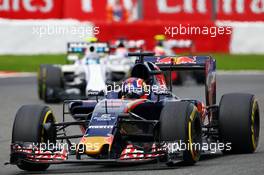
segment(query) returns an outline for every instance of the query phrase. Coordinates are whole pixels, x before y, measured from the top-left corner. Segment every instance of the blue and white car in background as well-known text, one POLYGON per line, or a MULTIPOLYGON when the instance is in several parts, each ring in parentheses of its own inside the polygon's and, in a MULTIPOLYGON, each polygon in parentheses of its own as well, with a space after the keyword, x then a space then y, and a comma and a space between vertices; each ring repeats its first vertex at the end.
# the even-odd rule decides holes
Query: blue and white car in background
POLYGON ((107 59, 109 51, 108 43, 99 43, 77 42, 72 42, 67 44, 67 61, 71 62, 71 64, 61 65, 41 65, 38 74, 38 88, 39 98, 44 100, 46 102, 60 102, 66 99, 75 99, 86 98, 91 92, 95 91, 97 92, 106 90, 106 65, 105 63, 107 59))

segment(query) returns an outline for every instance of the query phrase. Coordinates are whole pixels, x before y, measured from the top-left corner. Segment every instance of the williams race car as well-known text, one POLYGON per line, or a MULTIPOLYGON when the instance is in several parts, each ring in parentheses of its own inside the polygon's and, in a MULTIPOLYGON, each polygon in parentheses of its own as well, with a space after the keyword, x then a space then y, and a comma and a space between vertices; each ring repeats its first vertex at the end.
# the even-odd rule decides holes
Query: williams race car
MULTIPOLYGON (((253 94, 232 93, 223 95, 219 105, 216 104, 216 97, 215 60, 209 56, 188 56, 194 62, 188 63, 177 61, 178 57, 156 57, 149 53, 134 53, 129 55, 138 57, 131 73, 131 77, 124 81, 119 91, 109 91, 104 99, 86 100, 68 100, 63 102, 63 122, 58 122, 49 107, 38 105, 24 105, 17 112, 13 126, 10 160, 10 164, 17 165, 20 169, 29 171, 40 170, 46 170, 51 164, 77 163, 109 165, 110 164, 118 164, 163 163, 171 166, 180 161, 188 165, 193 165, 198 161, 201 153, 210 151, 203 146, 215 143, 223 153, 253 153, 258 146, 260 117, 258 102, 253 94), (172 93, 172 86, 166 87, 163 71, 170 70, 204 70, 206 79, 205 89, 206 95, 206 103, 193 99, 181 99, 172 93), (66 131, 73 125, 79 125, 81 131, 79 135, 68 135, 66 131), (69 114, 76 121, 64 121, 69 114), (79 143, 75 144, 72 140, 80 137, 79 143)), ((93 93, 97 97, 99 93, 93 93)))
POLYGON ((91 91, 98 91, 105 90, 106 86, 106 70, 105 61, 107 57, 110 50, 107 43, 102 43, 76 42, 72 42, 67 44, 67 59, 74 63, 73 64, 59 65, 41 65, 38 74, 38 92, 39 98, 43 100, 47 103, 52 102, 60 102, 66 99, 75 99, 86 98, 88 93, 91 91))

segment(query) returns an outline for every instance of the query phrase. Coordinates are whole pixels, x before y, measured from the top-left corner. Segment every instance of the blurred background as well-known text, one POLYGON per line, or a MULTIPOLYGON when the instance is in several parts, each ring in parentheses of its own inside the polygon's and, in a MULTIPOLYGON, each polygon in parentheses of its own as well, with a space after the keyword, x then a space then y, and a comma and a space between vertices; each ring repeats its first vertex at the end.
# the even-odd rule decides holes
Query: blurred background
MULTIPOLYGON (((168 39, 176 39, 191 40, 193 44, 192 54, 213 54, 218 61, 218 68, 225 70, 260 70, 264 69, 264 62, 262 56, 264 49, 263 33, 264 29, 264 2, 261 0, 0 0, 0 70, 22 71, 31 72, 36 70, 39 64, 43 63, 64 63, 65 59, 66 43, 70 41, 84 41, 88 37, 93 36, 97 37, 100 41, 108 41, 117 39, 121 37, 128 39, 141 39, 145 40, 145 50, 153 50, 156 43, 154 36, 158 34, 163 34, 168 39), (216 27, 220 28, 224 27, 224 31, 216 33, 215 29, 211 31, 199 32, 187 32, 186 29, 180 30, 180 27, 199 27, 199 29, 216 27), (229 32, 225 32, 228 27, 229 32), (16 58, 20 58, 19 62, 16 58)), ((180 49, 176 51, 177 54, 188 53, 188 50, 180 49)))

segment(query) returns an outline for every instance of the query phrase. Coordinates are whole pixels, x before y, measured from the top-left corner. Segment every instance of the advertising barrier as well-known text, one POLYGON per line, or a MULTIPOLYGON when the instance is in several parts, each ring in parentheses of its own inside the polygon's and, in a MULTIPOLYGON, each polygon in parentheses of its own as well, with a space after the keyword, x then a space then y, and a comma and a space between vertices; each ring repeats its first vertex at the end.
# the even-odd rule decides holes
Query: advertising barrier
POLYGON ((116 23, 112 24, 100 23, 94 23, 94 25, 100 28, 99 40, 108 41, 106 40, 117 39, 124 36, 128 39, 144 39, 146 42, 146 49, 149 50, 153 49, 155 44, 154 36, 158 34, 164 34, 167 39, 189 39, 193 41, 195 45, 195 52, 229 52, 229 45, 232 34, 232 28, 228 27, 224 27, 219 28, 212 22, 202 23, 198 22, 188 23, 176 23, 154 22, 138 22, 129 24, 123 23, 116 23))
POLYGON ((212 14, 212 1, 200 0, 193 1, 187 0, 147 0, 143 1, 143 20, 156 20, 177 21, 207 21, 211 20, 212 14))
POLYGON ((92 21, 96 21, 105 20, 106 18, 106 10, 107 0, 96 0, 96 2, 93 0, 66 0, 64 3, 64 9, 63 7, 64 13, 64 18, 71 18, 81 20, 92 21))
MULTIPOLYGON (((264 0, 217 0, 213 1, 205 0, 122 0, 118 1, 112 0, 0 0, 0 18, 11 19, 8 23, 0 21, 1 28, 0 31, 5 39, 11 38, 14 31, 21 33, 15 37, 24 41, 26 36, 38 31, 32 29, 33 25, 27 30, 28 19, 38 20, 51 19, 57 19, 63 21, 66 19, 75 19, 76 21, 91 22, 89 25, 95 28, 81 26, 76 29, 73 27, 69 27, 78 33, 87 33, 98 31, 96 35, 100 40, 104 41, 116 39, 123 37, 130 39, 145 39, 147 44, 146 49, 151 50, 155 43, 154 36, 158 34, 165 34, 167 39, 185 39, 192 40, 195 45, 195 52, 252 53, 262 53, 264 49, 260 48, 262 41, 260 35, 263 30, 264 14, 264 0), (11 21, 14 19, 21 19, 18 25, 11 21), (229 21, 222 25, 217 25, 224 21, 229 21), (236 22, 245 23, 239 26, 236 22), (22 31, 28 34, 21 34, 22 31)), ((39 47, 36 52, 50 51, 51 52, 58 52, 53 48, 42 49, 49 46, 45 44, 55 38, 59 40, 64 37, 60 35, 56 36, 42 36, 44 29, 49 32, 61 29, 50 25, 38 29, 41 37, 34 35, 37 43, 41 44, 41 40, 46 40, 44 45, 39 47)), ((30 51, 29 47, 28 48, 13 46, 18 49, 16 51, 7 49, 13 47, 11 42, 6 42, 5 46, 1 46, 2 53, 9 53, 13 52, 26 53, 30 51)), ((82 34, 80 40, 81 40, 89 35, 82 34)), ((31 46, 30 44, 24 45, 23 46, 31 46)), ((73 38, 77 35, 72 34, 73 38)), ((59 52, 64 49, 58 49, 59 52)))
POLYGON ((226 0, 217 0, 218 4, 216 4, 217 9, 216 10, 217 14, 216 19, 219 20, 238 21, 249 21, 253 22, 258 21, 264 21, 264 1, 262 0, 232 0, 234 1, 226 0))
POLYGON ((138 20, 149 21, 204 21, 224 20, 241 21, 264 21, 264 0, 217 0, 213 1, 205 0, 140 0, 122 0, 118 1, 108 0, 29 0, 0 0, 0 17, 14 19, 36 19, 59 18, 70 18, 79 20, 94 21, 129 21, 129 22, 138 20))
POLYGON ((32 1, 26 0, 0 0, 0 18, 19 19, 40 19, 59 18, 63 18, 63 8, 64 0, 30 0, 32 1))

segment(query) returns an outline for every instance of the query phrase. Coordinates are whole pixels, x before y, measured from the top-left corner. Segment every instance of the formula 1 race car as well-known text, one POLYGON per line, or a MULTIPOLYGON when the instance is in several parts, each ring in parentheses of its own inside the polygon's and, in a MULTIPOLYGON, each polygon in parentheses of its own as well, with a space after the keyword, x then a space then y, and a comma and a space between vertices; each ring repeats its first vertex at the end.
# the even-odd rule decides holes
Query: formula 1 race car
MULTIPOLYGON (((209 56, 188 56, 194 61, 189 63, 177 61, 178 57, 156 57, 151 53, 134 53, 129 55, 138 57, 131 73, 131 78, 123 84, 120 91, 109 91, 103 100, 72 100, 64 101, 63 108, 63 121, 58 123, 49 107, 38 105, 24 105, 17 112, 13 126, 10 160, 10 164, 17 165, 20 169, 29 171, 40 170, 45 170, 52 164, 75 163, 96 164, 127 164, 153 163, 157 162, 173 166, 179 161, 189 165, 195 164, 199 159, 201 153, 210 151, 208 145, 215 143, 223 153, 253 153, 258 146, 260 117, 258 102, 253 94, 232 93, 223 95, 219 105, 216 105, 216 97, 215 60, 209 56), (181 99, 172 93, 172 86, 167 87, 164 79, 163 72, 174 70, 204 70, 206 79, 205 89, 206 93, 206 103, 193 99, 181 99), (142 86, 148 87, 148 94, 143 96, 134 96, 128 95, 125 87, 135 88, 137 93, 142 86), (73 125, 79 125, 82 132, 78 135, 67 135, 67 128, 73 125), (65 121, 66 114, 72 116, 75 121, 65 121), (73 143, 72 139, 81 138, 77 144, 73 143), (62 143, 66 143, 66 147, 61 146, 62 143)), ((95 92, 93 96, 100 96, 95 92)))
POLYGON ((76 42, 72 42, 67 44, 67 59, 74 63, 73 64, 59 65, 41 65, 38 74, 38 92, 39 98, 44 100, 46 103, 53 102, 60 102, 64 100, 69 98, 74 99, 86 98, 87 94, 91 91, 96 91, 105 90, 106 86, 106 70, 105 61, 107 58, 109 51, 109 47, 107 43, 102 43, 76 42))

